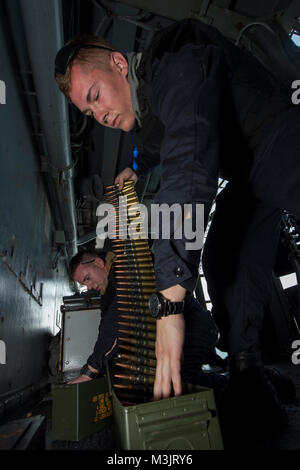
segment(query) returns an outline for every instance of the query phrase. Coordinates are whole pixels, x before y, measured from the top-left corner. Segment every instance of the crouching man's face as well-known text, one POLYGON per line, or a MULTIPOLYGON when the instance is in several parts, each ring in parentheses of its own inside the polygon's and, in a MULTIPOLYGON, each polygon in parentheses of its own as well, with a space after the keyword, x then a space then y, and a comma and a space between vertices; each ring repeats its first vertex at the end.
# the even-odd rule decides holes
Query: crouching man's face
POLYGON ((108 274, 106 270, 104 261, 99 258, 88 258, 82 261, 76 269, 74 273, 74 280, 85 286, 90 290, 92 289, 101 292, 103 292, 107 286, 108 282, 108 274))
POLYGON ((133 128, 135 118, 132 106, 129 83, 127 78, 128 74, 128 64, 124 56, 118 52, 113 52, 109 57, 109 61, 105 70, 98 68, 85 67, 77 64, 73 64, 71 72, 71 86, 69 96, 72 101, 84 114, 92 116, 101 124, 108 127, 121 129, 125 131, 129 131, 133 128))

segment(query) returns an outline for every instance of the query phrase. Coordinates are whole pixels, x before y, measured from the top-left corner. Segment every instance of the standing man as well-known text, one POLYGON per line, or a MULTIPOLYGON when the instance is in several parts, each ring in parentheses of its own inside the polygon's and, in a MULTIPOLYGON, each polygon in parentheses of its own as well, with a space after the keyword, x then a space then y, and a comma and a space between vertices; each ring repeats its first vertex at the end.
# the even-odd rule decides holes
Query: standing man
MULTIPOLYGON (((300 166, 299 111, 291 106, 290 98, 280 87, 275 78, 250 56, 233 45, 213 28, 194 20, 184 20, 156 33, 148 49, 143 53, 130 53, 125 56, 99 38, 89 38, 72 41, 59 51, 56 58, 56 79, 62 91, 82 112, 93 117, 102 125, 127 131, 133 129, 136 121, 141 153, 138 172, 126 168, 115 180, 122 187, 124 180, 136 178, 157 164, 155 156, 159 151, 162 168, 160 187, 155 199, 156 203, 204 205, 205 222, 216 194, 219 174, 225 176, 230 182, 217 200, 216 214, 204 260, 205 268, 222 338, 229 351, 232 383, 237 397, 245 396, 250 419, 254 410, 249 405, 249 390, 262 397, 267 416, 284 421, 280 404, 263 372, 259 340, 264 311, 269 302, 272 268, 276 251, 281 210, 287 209, 300 216, 300 166)), ((154 240, 155 267, 157 290, 170 302, 180 302, 195 288, 201 251, 185 250, 186 239, 177 240, 171 234, 171 240, 154 240)), ((157 321, 157 368, 154 394, 156 399, 168 397, 173 386, 175 396, 181 393, 180 369, 184 334, 184 319, 182 314, 166 316, 157 321)))

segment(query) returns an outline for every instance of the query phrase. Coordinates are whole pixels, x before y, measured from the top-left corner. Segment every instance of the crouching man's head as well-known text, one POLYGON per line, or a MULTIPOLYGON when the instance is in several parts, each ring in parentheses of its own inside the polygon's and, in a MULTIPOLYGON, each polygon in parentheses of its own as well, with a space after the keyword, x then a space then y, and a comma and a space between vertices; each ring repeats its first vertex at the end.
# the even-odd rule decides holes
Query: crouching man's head
POLYGON ((75 280, 81 284, 86 286, 89 290, 93 289, 103 293, 107 287, 108 281, 108 273, 105 264, 104 260, 95 252, 91 251, 84 251, 80 252, 71 259, 69 267, 69 272, 71 279, 75 280))
POLYGON ((87 36, 88 37, 75 39, 66 44, 57 54, 55 62, 55 77, 60 89, 71 102, 83 113, 94 118, 102 125, 113 128, 117 128, 127 131, 133 129, 135 117, 132 106, 128 76, 128 63, 125 57, 102 38, 87 36))

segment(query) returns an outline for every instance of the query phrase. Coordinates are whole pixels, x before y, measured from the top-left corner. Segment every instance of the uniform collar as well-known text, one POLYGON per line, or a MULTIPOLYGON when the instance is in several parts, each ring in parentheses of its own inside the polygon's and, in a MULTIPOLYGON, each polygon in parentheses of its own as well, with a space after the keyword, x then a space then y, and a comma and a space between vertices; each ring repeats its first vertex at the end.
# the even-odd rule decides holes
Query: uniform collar
POLYGON ((139 80, 136 71, 140 64, 142 57, 142 53, 140 52, 137 53, 133 52, 127 52, 126 56, 128 63, 128 79, 130 87, 131 98, 133 110, 137 121, 139 126, 141 127, 141 112, 139 104, 138 95, 137 91, 139 86, 139 80))

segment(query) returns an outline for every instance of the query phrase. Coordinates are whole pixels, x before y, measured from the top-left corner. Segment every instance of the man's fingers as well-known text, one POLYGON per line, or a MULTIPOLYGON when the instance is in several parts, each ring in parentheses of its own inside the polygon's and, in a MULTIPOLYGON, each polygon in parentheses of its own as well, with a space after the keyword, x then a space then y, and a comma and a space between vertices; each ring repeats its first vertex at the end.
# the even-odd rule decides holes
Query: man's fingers
POLYGON ((161 389, 161 375, 159 366, 157 364, 156 371, 156 375, 155 379, 154 388, 153 392, 154 400, 159 400, 162 398, 161 389))
POLYGON ((164 361, 162 371, 162 386, 161 388, 162 398, 167 398, 170 396, 171 392, 171 384, 172 380, 170 364, 169 361, 164 361))
POLYGON ((156 376, 154 388, 154 399, 157 400, 170 396, 172 385, 175 396, 180 395, 182 390, 181 383, 181 375, 180 371, 181 367, 181 361, 184 338, 184 319, 182 314, 164 317, 157 321, 156 338, 156 355, 157 359, 156 370, 156 376))
POLYGON ((119 185, 119 189, 123 189, 124 183, 124 182, 128 180, 133 180, 135 183, 137 180, 137 176, 135 172, 130 168, 126 168, 115 178, 115 182, 114 183, 119 185))
POLYGON ((119 189, 122 190, 124 185, 124 178, 120 178, 119 181, 119 189))
POLYGON ((180 373, 181 367, 181 363, 180 361, 176 361, 175 365, 173 362, 173 366, 171 370, 172 381, 173 387, 174 395, 177 396, 181 395, 182 391, 181 375, 180 373))
POLYGON ((66 383, 71 384, 75 384, 84 382, 92 380, 89 376, 85 375, 81 375, 76 378, 66 383))
POLYGON ((171 393, 171 383, 173 386, 174 396, 178 396, 182 393, 181 376, 180 372, 181 364, 180 360, 171 359, 163 355, 161 360, 158 356, 157 360, 156 373, 154 388, 154 400, 158 400, 169 397, 171 393))
POLYGON ((166 370, 166 373, 161 375, 159 372, 156 376, 154 387, 154 400, 158 400, 169 397, 171 393, 171 382, 173 385, 174 396, 178 396, 181 395, 182 389, 180 374, 176 374, 173 378, 166 370))
POLYGON ((164 398, 163 388, 164 382, 163 366, 163 362, 158 355, 157 359, 156 370, 156 374, 154 386, 154 400, 159 400, 163 398, 164 398))
POLYGON ((118 184, 119 186, 120 191, 122 189, 123 189, 124 182, 124 178, 120 175, 118 175, 115 180, 114 184, 118 184))

